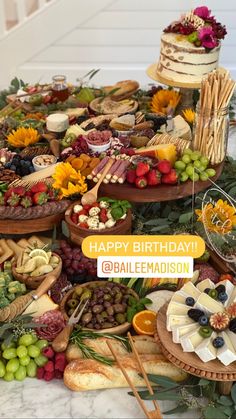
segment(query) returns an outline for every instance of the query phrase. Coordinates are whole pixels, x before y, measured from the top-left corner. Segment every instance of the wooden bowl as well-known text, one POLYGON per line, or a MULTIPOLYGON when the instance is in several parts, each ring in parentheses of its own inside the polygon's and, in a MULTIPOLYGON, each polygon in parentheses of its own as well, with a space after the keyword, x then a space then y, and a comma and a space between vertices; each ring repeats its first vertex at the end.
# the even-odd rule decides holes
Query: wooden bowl
MULTIPOLYGON (((119 335, 124 334, 130 329, 132 323, 126 322, 122 324, 111 328, 96 330, 98 329, 89 329, 84 327, 83 329, 86 330, 90 330, 95 331, 98 333, 108 333, 115 334, 119 335)), ((68 291, 63 298, 60 304, 60 310, 62 313, 67 322, 69 318, 66 312, 66 303, 70 298, 74 291, 74 287, 68 291)), ((84 288, 88 287, 91 284, 95 284, 99 286, 101 285, 105 285, 109 282, 107 281, 93 281, 80 285, 80 286, 84 288)), ((135 298, 139 299, 139 297, 137 293, 131 289, 130 289, 124 285, 120 284, 118 284, 130 290, 130 295, 134 296, 135 298)))
MULTIPOLYGON (((66 210, 65 215, 65 220, 70 233, 70 240, 77 245, 81 245, 83 239, 89 236, 94 235, 127 235, 131 234, 132 220, 132 214, 130 209, 128 210, 126 218, 119 223, 113 227, 100 230, 93 230, 82 228, 73 223, 70 217, 74 206, 77 203, 75 202, 66 210)), ((77 202, 78 204, 81 202, 77 202)))
MULTIPOLYGON (((16 265, 14 264, 12 268, 12 271, 14 278, 20 282, 25 284, 28 289, 37 289, 38 287, 42 282, 49 274, 48 273, 40 276, 34 277, 32 277, 28 274, 21 274, 16 272, 16 265)), ((51 270, 50 275, 52 275, 56 277, 57 278, 60 276, 62 268, 62 261, 60 257, 60 256, 55 253, 51 254, 54 255, 58 257, 59 259, 59 263, 56 268, 52 271, 51 270)))

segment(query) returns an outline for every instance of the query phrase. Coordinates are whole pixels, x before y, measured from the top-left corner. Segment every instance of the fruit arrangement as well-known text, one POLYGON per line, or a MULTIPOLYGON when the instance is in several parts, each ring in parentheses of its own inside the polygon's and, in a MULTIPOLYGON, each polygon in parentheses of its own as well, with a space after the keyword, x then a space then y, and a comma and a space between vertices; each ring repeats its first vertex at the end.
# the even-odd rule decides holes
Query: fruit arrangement
POLYGON ((38 367, 37 370, 37 378, 40 379, 47 381, 50 381, 54 379, 63 379, 63 375, 65 368, 67 364, 66 357, 64 352, 56 353, 53 350, 51 346, 47 346, 49 347, 45 347, 42 351, 43 356, 47 358, 47 362, 43 365, 38 367))
POLYGON ((92 171, 100 162, 100 159, 96 157, 92 157, 87 154, 82 153, 77 158, 75 155, 71 154, 65 161, 70 163, 72 167, 76 170, 80 171, 81 175, 87 177, 92 171))
POLYGON ((23 253, 22 257, 17 260, 17 265, 15 268, 15 272, 19 274, 27 274, 32 277, 35 277, 47 274, 51 272, 56 268, 57 268, 60 262, 60 258, 56 255, 51 252, 52 251, 47 251, 42 248, 35 248, 31 250, 26 249, 23 253))
POLYGON ((173 185, 177 183, 178 179, 176 170, 172 168, 170 161, 165 159, 153 164, 143 161, 138 162, 136 165, 132 165, 132 167, 128 170, 126 175, 126 179, 128 183, 133 184, 139 189, 143 189, 149 186, 157 186, 161 184, 168 184, 173 185))
POLYGON ((7 381, 13 381, 14 379, 18 381, 23 381, 27 377, 33 378, 37 376, 37 372, 38 368, 42 367, 48 363, 48 359, 43 353, 43 349, 48 347, 48 343, 46 340, 42 340, 38 339, 36 335, 32 333, 26 333, 19 337, 16 342, 13 341, 9 344, 2 343, 1 347, 2 351, 0 362, 0 377, 7 381))
POLYGON ((21 186, 17 187, 9 187, 1 198, 0 204, 5 206, 16 207, 20 206, 24 208, 28 208, 34 206, 40 205, 40 206, 45 204, 49 201, 55 201, 57 198, 57 191, 45 182, 41 181, 31 187, 31 188, 27 189, 21 186))
POLYGON ((123 220, 126 218, 128 209, 132 207, 129 202, 125 200, 120 201, 111 199, 112 198, 102 197, 98 201, 91 205, 86 205, 78 204, 74 205, 73 210, 71 216, 71 221, 77 225, 81 228, 89 229, 94 230, 102 230, 108 228, 114 227, 118 222, 123 220))
POLYGON ((35 171, 32 162, 31 158, 26 156, 27 157, 22 157, 18 154, 15 154, 11 160, 11 161, 6 163, 5 166, 6 169, 9 169, 13 171, 18 175, 22 177, 34 172, 35 171))
POLYGON ((177 160, 174 166, 178 174, 178 176, 181 182, 185 182, 189 179, 192 181, 207 181, 211 177, 215 176, 216 172, 214 168, 208 168, 209 164, 209 159, 205 156, 204 156, 198 151, 193 151, 187 147, 183 152, 181 159, 177 160))
POLYGON ((97 278, 97 261, 94 259, 90 259, 84 256, 83 251, 82 253, 81 247, 76 246, 72 246, 70 243, 65 240, 61 240, 59 244, 59 248, 54 251, 61 257, 62 261, 62 268, 64 272, 68 275, 68 277, 72 283, 79 282, 84 282, 93 280, 97 278))

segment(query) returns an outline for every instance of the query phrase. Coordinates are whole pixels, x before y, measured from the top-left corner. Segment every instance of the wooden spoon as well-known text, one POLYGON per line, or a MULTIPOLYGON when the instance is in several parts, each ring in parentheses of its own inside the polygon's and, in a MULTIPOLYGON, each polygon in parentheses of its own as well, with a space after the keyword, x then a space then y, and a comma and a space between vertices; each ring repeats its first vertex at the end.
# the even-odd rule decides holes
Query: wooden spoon
POLYGON ((82 205, 91 205, 95 202, 97 201, 98 191, 99 188, 102 182, 106 175, 109 171, 114 162, 114 159, 109 159, 109 160, 105 167, 99 180, 95 186, 89 191, 85 193, 82 197, 81 201, 82 205))

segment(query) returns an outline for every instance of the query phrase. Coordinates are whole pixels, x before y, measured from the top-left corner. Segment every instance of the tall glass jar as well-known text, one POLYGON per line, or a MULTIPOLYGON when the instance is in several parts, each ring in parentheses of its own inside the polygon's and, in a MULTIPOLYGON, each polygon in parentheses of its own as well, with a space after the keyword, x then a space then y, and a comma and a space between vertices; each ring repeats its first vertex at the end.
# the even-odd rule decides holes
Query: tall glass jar
POLYGON ((211 164, 213 165, 221 163, 224 159, 226 155, 228 141, 229 127, 229 107, 222 108, 215 110, 205 108, 201 108, 198 102, 196 110, 195 120, 193 134, 194 132, 193 149, 201 152, 205 156, 209 158, 211 164))
POLYGON ((52 87, 52 96, 62 102, 66 100, 69 96, 69 91, 68 86, 66 81, 66 77, 63 75, 56 75, 51 79, 53 80, 52 87))

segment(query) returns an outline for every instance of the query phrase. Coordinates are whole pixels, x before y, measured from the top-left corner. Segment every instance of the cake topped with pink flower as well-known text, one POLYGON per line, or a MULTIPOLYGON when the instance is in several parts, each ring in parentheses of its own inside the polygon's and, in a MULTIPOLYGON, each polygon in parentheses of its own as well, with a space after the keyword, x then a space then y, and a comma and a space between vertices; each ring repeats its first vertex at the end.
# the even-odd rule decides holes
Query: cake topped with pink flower
POLYGON ((160 56, 156 71, 163 77, 167 79, 179 82, 200 83, 203 77, 218 67, 219 55, 221 45, 220 43, 227 33, 225 26, 218 22, 209 9, 205 6, 201 6, 181 16, 179 20, 171 23, 164 31, 161 38, 161 45, 160 56))

